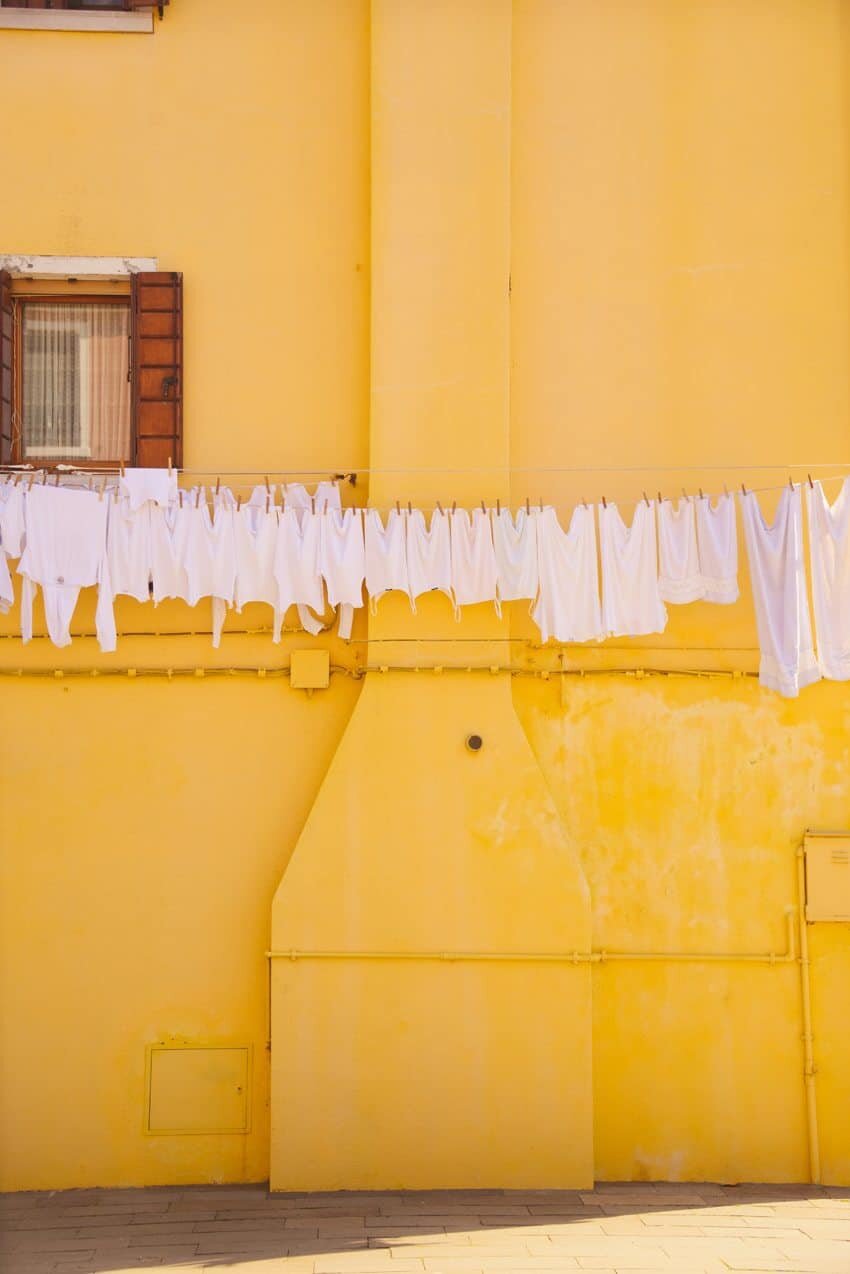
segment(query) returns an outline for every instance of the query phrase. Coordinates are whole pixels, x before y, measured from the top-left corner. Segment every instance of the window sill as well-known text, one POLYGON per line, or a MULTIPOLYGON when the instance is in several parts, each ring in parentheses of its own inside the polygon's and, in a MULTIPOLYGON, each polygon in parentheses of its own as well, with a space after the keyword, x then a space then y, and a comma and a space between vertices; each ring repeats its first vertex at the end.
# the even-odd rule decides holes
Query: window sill
POLYGON ((92 12, 76 11, 9 9, 0 9, 0 30, 39 30, 126 33, 152 33, 154 25, 153 12, 92 12))

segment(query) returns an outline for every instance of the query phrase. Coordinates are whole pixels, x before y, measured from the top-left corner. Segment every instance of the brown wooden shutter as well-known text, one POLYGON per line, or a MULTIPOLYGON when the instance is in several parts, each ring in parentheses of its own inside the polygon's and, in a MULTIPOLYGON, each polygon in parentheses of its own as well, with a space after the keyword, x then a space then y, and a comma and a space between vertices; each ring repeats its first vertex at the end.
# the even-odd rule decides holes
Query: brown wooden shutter
POLYGON ((143 467, 165 467, 170 457, 176 467, 182 466, 182 274, 174 272, 144 272, 132 275, 132 381, 134 452, 134 464, 143 467))
POLYGON ((0 463, 7 464, 16 461, 13 428, 13 370, 14 364, 13 339, 14 315, 11 290, 11 274, 5 270, 0 270, 0 463))

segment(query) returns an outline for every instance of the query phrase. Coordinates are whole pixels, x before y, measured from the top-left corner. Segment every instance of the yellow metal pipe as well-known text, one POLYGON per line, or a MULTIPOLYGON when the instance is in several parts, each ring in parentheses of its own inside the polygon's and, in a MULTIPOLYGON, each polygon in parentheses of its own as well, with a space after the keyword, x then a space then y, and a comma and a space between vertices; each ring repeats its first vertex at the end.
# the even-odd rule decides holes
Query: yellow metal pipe
POLYGON ((797 881, 800 954, 800 979, 803 1028, 804 1078, 806 1101, 810 1179, 813 1184, 820 1184, 821 1177, 816 1087, 816 1070, 814 1058, 811 1000, 810 966, 805 908, 805 852, 802 846, 797 850, 797 881))

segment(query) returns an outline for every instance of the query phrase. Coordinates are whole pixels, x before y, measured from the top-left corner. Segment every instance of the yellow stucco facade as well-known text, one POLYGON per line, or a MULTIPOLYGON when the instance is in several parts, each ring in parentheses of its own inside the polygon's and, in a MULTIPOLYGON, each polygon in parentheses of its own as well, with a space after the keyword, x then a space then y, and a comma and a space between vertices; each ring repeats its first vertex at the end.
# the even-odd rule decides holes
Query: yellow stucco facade
MULTIPOLYGON (((220 650, 211 649, 206 607, 118 605, 119 650, 100 654, 86 596, 71 649, 20 643, 18 611, 0 618, 0 1189, 270 1180, 274 1189, 586 1185, 595 1178, 850 1182, 850 925, 800 922, 799 857, 805 829, 850 827, 850 698, 844 685, 822 682, 789 703, 758 686, 755 626, 745 566, 737 605, 673 607, 664 636, 585 647, 542 646, 523 606, 468 608, 458 626, 446 598, 425 598, 415 618, 395 596, 357 619, 353 642, 290 631, 273 647, 261 606, 229 616, 220 650), (289 686, 290 654, 309 646, 330 650, 331 686, 310 694, 289 686), (182 1046, 188 1070, 162 1080, 156 1049, 182 1046)), ((346 500, 445 502, 618 499, 627 511, 643 491, 760 486, 850 470, 850 198, 847 142, 850 3, 839 0, 260 0, 173 0, 151 35, 0 30, 0 72, 6 93, 0 253, 150 257, 185 276, 185 467, 201 472, 365 471, 346 500)))

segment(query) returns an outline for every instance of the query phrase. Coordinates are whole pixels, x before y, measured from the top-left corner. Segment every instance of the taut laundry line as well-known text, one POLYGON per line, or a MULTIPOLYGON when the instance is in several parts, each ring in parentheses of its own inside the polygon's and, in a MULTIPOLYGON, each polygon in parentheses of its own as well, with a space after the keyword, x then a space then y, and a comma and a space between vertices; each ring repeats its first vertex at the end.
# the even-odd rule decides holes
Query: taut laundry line
MULTIPOLYGON (((460 474, 495 473, 568 474, 601 473, 606 474, 629 473, 743 472, 798 471, 832 468, 850 469, 850 460, 832 462, 780 462, 768 464, 742 464, 737 462, 722 464, 691 464, 619 466, 614 465, 604 466, 476 466, 456 467, 418 466, 398 467, 359 467, 333 470, 329 468, 276 470, 272 469, 241 470, 224 467, 203 469, 191 468, 175 468, 173 472, 190 477, 235 477, 260 478, 303 477, 350 481, 351 475, 387 474, 460 474)), ((52 466, 61 472, 115 476, 121 473, 119 466, 60 465, 52 466)), ((43 466, 2 464, 0 472, 26 474, 43 472, 43 466)))

